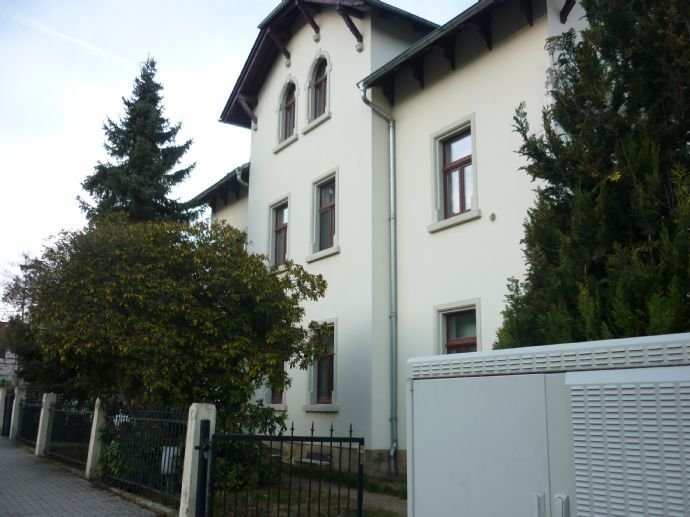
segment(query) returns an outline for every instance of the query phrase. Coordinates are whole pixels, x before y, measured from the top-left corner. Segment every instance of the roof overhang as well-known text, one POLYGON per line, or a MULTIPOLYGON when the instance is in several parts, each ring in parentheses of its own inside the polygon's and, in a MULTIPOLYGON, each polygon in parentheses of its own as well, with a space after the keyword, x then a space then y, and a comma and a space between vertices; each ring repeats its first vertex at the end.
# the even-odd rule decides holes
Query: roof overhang
POLYGON ((191 207, 197 207, 206 204, 211 205, 212 209, 215 201, 219 196, 226 198, 228 191, 233 191, 239 197, 240 188, 243 183, 249 183, 250 163, 248 162, 238 167, 224 176, 218 181, 188 201, 187 205, 191 207))
MULTIPOLYGON (((533 0, 479 0, 479 1, 433 32, 421 39, 405 51, 360 81, 357 86, 361 89, 366 89, 377 86, 382 87, 384 93, 392 105, 394 101, 394 81, 397 71, 404 67, 412 69, 413 75, 419 82, 421 87, 424 87, 423 61, 426 55, 434 49, 442 49, 444 56, 448 59, 451 69, 455 70, 455 39, 460 32, 470 27, 478 30, 490 51, 492 49, 493 39, 491 19, 493 10, 501 5, 512 1, 517 3, 528 24, 532 25, 534 21, 533 0)), ((560 13, 561 23, 566 23, 569 14, 576 0, 562 0, 563 4, 560 13)))
POLYGON ((405 19, 417 26, 420 32, 427 33, 438 28, 437 24, 387 4, 379 0, 284 0, 258 25, 259 33, 220 116, 220 121, 249 129, 256 118, 253 112, 257 105, 259 92, 277 58, 282 54, 285 59, 289 59, 287 44, 295 28, 308 23, 317 35, 319 29, 313 16, 328 6, 334 8, 345 17, 350 15, 359 16, 374 9, 389 15, 405 19))
MULTIPOLYGON (((434 48, 440 47, 444 49, 450 49, 450 45, 454 40, 458 33, 469 26, 480 26, 486 23, 482 19, 487 17, 496 6, 505 2, 507 0, 481 0, 433 32, 421 39, 409 48, 359 82, 358 87, 366 89, 376 86, 383 86, 402 66, 409 66, 414 67, 416 61, 423 59, 426 54, 434 48)), ((490 47, 490 34, 487 34, 488 43, 490 47)), ((524 2, 525 6, 532 3, 528 2, 524 2)))

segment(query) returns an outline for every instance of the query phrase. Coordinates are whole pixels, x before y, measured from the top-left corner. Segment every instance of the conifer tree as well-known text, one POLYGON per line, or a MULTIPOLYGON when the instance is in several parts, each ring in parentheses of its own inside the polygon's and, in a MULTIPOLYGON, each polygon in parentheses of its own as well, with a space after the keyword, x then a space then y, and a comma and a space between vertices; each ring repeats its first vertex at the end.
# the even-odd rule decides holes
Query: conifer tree
POLYGON ((113 162, 97 163, 93 174, 84 179, 82 186, 95 200, 94 206, 80 199, 82 209, 90 220, 102 215, 118 212, 125 213, 130 221, 171 220, 189 220, 192 215, 183 204, 168 197, 172 188, 188 176, 194 165, 174 170, 192 143, 190 139, 180 145, 175 145, 175 139, 182 125, 171 125, 164 116, 161 92, 163 86, 155 80, 156 64, 154 58, 149 58, 142 64, 140 74, 135 80, 131 99, 123 98, 125 114, 118 123, 108 118, 104 126, 106 140, 105 147, 113 162))
POLYGON ((519 151, 528 161, 524 169, 537 183, 537 200, 526 219, 524 240, 527 273, 524 280, 510 279, 503 325, 498 331, 497 348, 690 331, 690 24, 690 3, 685 0, 582 0, 589 26, 579 37, 571 32, 550 41, 548 47, 554 61, 550 78, 552 103, 542 111, 542 132, 530 132, 524 104, 516 111, 515 126, 524 141, 519 151))

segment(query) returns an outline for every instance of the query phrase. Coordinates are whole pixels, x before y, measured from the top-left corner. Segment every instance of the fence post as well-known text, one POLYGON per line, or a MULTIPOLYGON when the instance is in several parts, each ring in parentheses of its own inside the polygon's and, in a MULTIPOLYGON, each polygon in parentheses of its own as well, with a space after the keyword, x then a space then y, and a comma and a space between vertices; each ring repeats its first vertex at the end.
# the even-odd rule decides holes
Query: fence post
POLYGON ((12 440, 16 439, 16 437, 18 430, 20 407, 21 402, 25 399, 25 388, 19 386, 15 388, 15 397, 12 410, 12 413, 9 438, 12 440))
POLYGON ((35 448, 35 456, 45 456, 48 443, 50 438, 51 416, 51 406, 56 402, 57 398, 54 393, 43 393, 42 406, 40 414, 39 423, 35 448))
POLYGON ((4 428, 4 416, 5 412, 6 394, 9 388, 3 387, 0 390, 0 434, 5 432, 4 428))
POLYGON ((92 422, 85 473, 85 478, 90 480, 96 477, 96 467, 102 451, 102 443, 100 437, 100 431, 105 422, 105 412, 100 397, 96 400, 92 418, 92 422))
POLYGON ((197 482, 199 459, 203 452, 195 447, 200 443, 201 435, 201 420, 210 420, 209 433, 211 437, 215 431, 216 411, 215 405, 194 403, 190 406, 188 418, 181 492, 179 517, 195 517, 197 497, 205 497, 205 494, 197 494, 197 482))

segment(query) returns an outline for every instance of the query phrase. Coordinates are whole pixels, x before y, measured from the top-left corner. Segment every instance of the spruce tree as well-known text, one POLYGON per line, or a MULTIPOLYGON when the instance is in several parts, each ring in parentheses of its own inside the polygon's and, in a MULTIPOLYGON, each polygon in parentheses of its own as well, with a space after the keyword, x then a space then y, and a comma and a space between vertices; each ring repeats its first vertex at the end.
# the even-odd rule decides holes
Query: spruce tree
POLYGON ((515 126, 523 141, 519 152, 528 160, 524 169, 537 183, 537 200, 526 219, 524 240, 527 269, 525 280, 510 279, 503 325, 498 331, 497 348, 690 331, 690 41, 690 3, 685 0, 581 0, 590 26, 578 36, 571 32, 551 40, 547 46, 554 60, 550 77, 551 104, 542 111, 542 132, 530 132, 524 104, 516 111, 515 126))
POLYGON ((104 126, 106 140, 105 147, 113 162, 97 163, 94 173, 85 179, 81 186, 96 200, 93 206, 80 199, 82 208, 90 220, 100 216, 116 212, 124 213, 130 221, 170 220, 182 221, 190 219, 192 215, 183 204, 168 197, 172 188, 188 176, 194 165, 174 170, 192 143, 190 139, 180 145, 175 145, 175 140, 181 124, 171 125, 164 116, 161 92, 163 86, 155 80, 156 64, 154 58, 149 58, 142 64, 140 74, 135 80, 131 99, 123 98, 124 115, 118 123, 108 118, 104 126))

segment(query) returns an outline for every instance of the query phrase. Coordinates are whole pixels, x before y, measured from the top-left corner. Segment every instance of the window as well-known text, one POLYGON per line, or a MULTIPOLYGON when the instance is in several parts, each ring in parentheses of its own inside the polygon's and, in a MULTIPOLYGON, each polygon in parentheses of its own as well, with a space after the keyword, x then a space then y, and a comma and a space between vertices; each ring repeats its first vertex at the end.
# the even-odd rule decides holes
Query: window
POLYGON ((295 94, 296 90, 294 83, 290 82, 285 88, 281 105, 281 121, 280 136, 279 140, 283 141, 293 136, 295 132, 296 110, 295 94))
POLYGON ((334 380, 334 326, 330 324, 329 328, 330 332, 319 337, 323 342, 325 349, 317 360, 316 369, 316 404, 330 404, 333 402, 334 380))
POLYGON ((471 352, 477 351, 476 310, 462 310, 464 311, 450 312, 443 314, 445 338, 445 349, 448 354, 471 352))
POLYGON ((475 153, 475 133, 474 115, 470 115, 433 135, 433 159, 431 167, 433 191, 432 220, 427 229, 430 233, 436 232, 481 218, 478 200, 477 173, 477 157, 475 153))
POLYGON ((310 248, 310 254, 304 259, 308 264, 340 253, 340 248, 338 244, 338 217, 337 213, 338 177, 338 170, 336 169, 316 179, 312 186, 312 220, 310 248))
POLYGON ((278 266, 285 263, 287 255, 288 218, 288 203, 286 202, 273 208, 273 248, 272 252, 273 264, 278 266))
POLYGON ((317 251, 321 251, 333 247, 334 243, 336 212, 336 183, 334 177, 317 186, 319 203, 318 208, 317 231, 317 251))
POLYGON ((312 87, 312 97, 311 114, 310 121, 318 118, 326 113, 327 101, 327 60, 321 57, 316 63, 313 76, 312 87))
MULTIPOLYGON (((284 396, 284 390, 277 390, 270 388, 270 403, 276 405, 283 404, 284 396)), ((284 372, 285 364, 284 366, 284 362, 278 369, 280 372, 284 372)))
POLYGON ((474 193, 474 181, 472 163, 472 131, 468 130, 442 142, 443 152, 443 162, 442 175, 444 207, 444 217, 448 218, 469 211, 472 207, 472 200, 474 193))

